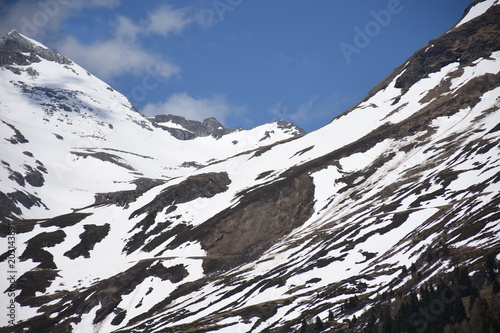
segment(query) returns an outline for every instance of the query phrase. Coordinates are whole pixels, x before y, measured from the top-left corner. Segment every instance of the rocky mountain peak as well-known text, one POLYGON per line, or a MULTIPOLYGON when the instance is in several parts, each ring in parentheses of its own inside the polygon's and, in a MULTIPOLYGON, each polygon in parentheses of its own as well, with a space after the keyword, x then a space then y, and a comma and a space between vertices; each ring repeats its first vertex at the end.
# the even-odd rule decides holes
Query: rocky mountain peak
MULTIPOLYGON (((206 137, 211 136, 218 139, 225 135, 236 132, 241 131, 241 128, 228 129, 223 125, 214 117, 205 118, 203 121, 189 120, 184 117, 176 115, 169 114, 167 115, 157 115, 150 120, 154 126, 165 130, 178 139, 183 140, 190 140, 199 137, 206 137)), ((283 132, 292 136, 304 135, 306 131, 298 127, 294 124, 285 120, 279 120, 272 123, 276 123, 278 129, 282 130, 283 132)), ((265 135, 264 140, 269 134, 265 135)))
POLYGON ((19 65, 26 66, 36 62, 41 62, 40 57, 46 60, 68 65, 73 63, 67 57, 62 56, 39 43, 25 36, 14 30, 13 30, 0 40, 0 66, 13 65, 19 65))
POLYGON ((303 135, 307 133, 305 130, 299 127, 293 123, 283 119, 281 119, 276 121, 278 128, 287 131, 289 131, 295 135, 303 135))
POLYGON ((212 136, 218 138, 224 135, 232 132, 232 130, 225 128, 216 118, 212 117, 204 119, 203 121, 189 120, 184 117, 176 115, 169 114, 167 115, 157 115, 153 118, 150 119, 154 126, 161 128, 165 130, 178 139, 183 140, 190 140, 199 137, 203 137, 212 136))

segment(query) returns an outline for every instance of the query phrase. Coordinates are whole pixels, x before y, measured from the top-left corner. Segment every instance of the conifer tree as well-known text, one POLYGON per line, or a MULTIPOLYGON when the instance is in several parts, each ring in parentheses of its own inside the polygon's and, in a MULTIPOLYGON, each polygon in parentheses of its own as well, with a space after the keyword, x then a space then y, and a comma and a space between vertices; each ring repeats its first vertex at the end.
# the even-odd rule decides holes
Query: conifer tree
POLYGON ((391 317, 390 313, 387 309, 383 314, 382 319, 382 332, 387 333, 389 333, 393 331, 393 321, 391 317))
POLYGON ((315 321, 315 325, 314 327, 316 331, 320 331, 322 330, 324 326, 323 327, 323 323, 319 316, 317 316, 315 321))
POLYGON ((495 293, 495 294, 500 292, 500 284, 496 278, 493 281, 492 292, 495 293))
POLYGON ((308 330, 308 324, 305 318, 302 319, 302 320, 300 332, 302 333, 306 333, 308 330))
POLYGON ((332 310, 329 310, 328 315, 328 321, 331 322, 334 320, 334 316, 332 310))
POLYGON ((489 282, 493 282, 494 281, 496 277, 497 265, 495 261, 495 256, 493 253, 489 253, 485 255, 485 266, 487 277, 489 282))

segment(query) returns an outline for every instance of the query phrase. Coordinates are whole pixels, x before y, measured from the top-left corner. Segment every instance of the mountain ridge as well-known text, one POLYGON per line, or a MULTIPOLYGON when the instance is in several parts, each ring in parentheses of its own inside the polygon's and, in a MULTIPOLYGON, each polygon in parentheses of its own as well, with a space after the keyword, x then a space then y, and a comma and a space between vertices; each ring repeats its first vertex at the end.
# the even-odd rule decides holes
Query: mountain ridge
MULTIPOLYGON (((182 116, 169 114, 161 114, 149 118, 155 127, 159 127, 166 130, 176 138, 182 140, 191 140, 198 137, 212 136, 217 139, 219 139, 223 136, 231 133, 244 130, 240 127, 232 129, 225 128, 216 118, 212 117, 207 118, 202 121, 188 120, 182 116)), ((277 123, 277 128, 284 130, 292 136, 298 136, 306 133, 304 130, 290 122, 283 120, 277 120, 270 123, 277 123)), ((259 140, 265 140, 270 134, 264 134, 266 135, 259 140)))
MULTIPOLYGON (((496 39, 488 34, 488 27, 496 28, 496 18, 500 9, 497 5, 492 5, 489 11, 480 17, 488 23, 477 26, 469 25, 465 27, 456 27, 476 5, 487 1, 478 0, 473 2, 465 9, 461 19, 457 23, 454 27, 441 36, 430 41, 415 52, 412 56, 414 61, 411 66, 407 69, 408 64, 407 60, 373 88, 361 102, 347 110, 346 113, 353 109, 358 105, 371 97, 377 92, 386 88, 391 81, 400 74, 395 87, 404 89, 416 81, 458 59, 463 64, 469 63, 483 56, 488 56, 496 47, 494 40, 496 39), (464 59, 459 57, 460 53, 456 53, 462 46, 453 45, 453 40, 456 36, 464 34, 467 38, 464 44, 472 43, 474 52, 468 53, 464 59), (486 33, 477 34, 477 30, 486 31, 486 33), (438 47, 435 46, 435 41, 439 41, 438 47), (444 58, 441 58, 442 54, 446 54, 444 58), (470 34, 475 37, 469 38, 470 34)), ((496 4, 496 0, 488 1, 496 4)))

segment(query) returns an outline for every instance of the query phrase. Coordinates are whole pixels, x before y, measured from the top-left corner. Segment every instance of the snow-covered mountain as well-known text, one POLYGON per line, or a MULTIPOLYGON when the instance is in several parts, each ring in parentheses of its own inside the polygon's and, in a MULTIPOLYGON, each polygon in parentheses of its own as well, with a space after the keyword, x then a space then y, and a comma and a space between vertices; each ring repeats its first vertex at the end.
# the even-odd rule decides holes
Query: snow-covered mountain
POLYGON ((125 97, 91 74, 65 57, 57 54, 38 43, 13 31, 0 41, 1 85, 2 96, 0 100, 2 147, 0 158, 3 163, 0 169, 1 174, 0 193, 5 203, 0 211, 0 218, 34 218, 52 216, 67 212, 71 209, 93 204, 95 193, 111 192, 136 189, 142 179, 165 180, 192 173, 194 168, 213 163, 242 152, 289 138, 304 133, 292 124, 287 129, 279 122, 270 123, 246 131, 239 129, 232 131, 226 129, 213 118, 200 122, 180 121, 181 117, 170 117, 170 126, 165 122, 160 122, 161 116, 149 119, 139 114, 125 97), (180 131, 193 134, 190 142, 182 142, 167 131, 173 127, 180 131), (195 123, 199 124, 197 133, 193 128, 195 123), (218 127, 211 129, 208 124, 218 127))
POLYGON ((194 132, 185 121, 171 118, 146 119, 120 94, 67 59, 14 32, 0 42, 1 76, 1 187, 2 235, 16 246, 16 251, 0 250, 1 271, 11 271, 16 280, 0 279, 6 306, 15 295, 15 326, 9 326, 9 316, 0 317, 0 332, 411 332, 497 332, 500 325, 500 292, 498 264, 500 248, 500 1, 490 0, 471 3, 460 22, 443 35, 428 43, 372 90, 365 99, 317 131, 302 135, 277 122, 251 130, 179 139, 168 129, 194 132), (9 56, 10 42, 26 48, 9 56))

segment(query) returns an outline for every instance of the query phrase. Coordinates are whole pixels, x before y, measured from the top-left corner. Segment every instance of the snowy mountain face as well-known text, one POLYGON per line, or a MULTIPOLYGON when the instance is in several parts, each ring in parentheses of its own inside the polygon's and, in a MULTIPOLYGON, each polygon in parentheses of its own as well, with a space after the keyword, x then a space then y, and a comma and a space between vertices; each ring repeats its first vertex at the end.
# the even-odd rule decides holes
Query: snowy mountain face
POLYGON ((2 199, 0 217, 4 219, 33 218, 56 216, 76 208, 94 204, 96 194, 121 191, 140 190, 176 177, 188 175, 199 167, 225 159, 230 156, 287 139, 302 133, 292 125, 286 130, 278 121, 248 130, 227 130, 213 118, 200 122, 179 121, 180 117, 170 117, 170 123, 180 131, 192 134, 190 142, 182 142, 168 132, 164 123, 146 118, 139 114, 126 98, 70 60, 15 32, 11 33, 0 41, 0 82, 2 94, 0 101, 0 125, 2 138, 0 195, 2 199), (192 126, 181 126, 199 124, 196 129, 192 126))
POLYGON ((498 263, 500 246, 500 8, 498 1, 474 1, 455 28, 428 43, 370 92, 364 100, 316 132, 294 137, 285 123, 273 123, 251 130, 215 134, 226 130, 211 120, 206 121, 215 132, 194 133, 203 126, 170 116, 147 119, 140 115, 124 97, 74 63, 40 53, 41 46, 13 32, 0 42, 3 48, 9 38, 26 40, 27 50, 4 61, 6 52, 1 51, 1 184, 2 237, 15 244, 15 251, 0 250, 1 271, 14 271, 15 283, 0 279, 1 290, 16 301, 16 325, 9 326, 9 317, 0 317, 0 332, 451 332, 498 332, 500 295, 498 263), (169 128, 197 134, 179 140, 169 128))

